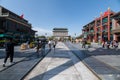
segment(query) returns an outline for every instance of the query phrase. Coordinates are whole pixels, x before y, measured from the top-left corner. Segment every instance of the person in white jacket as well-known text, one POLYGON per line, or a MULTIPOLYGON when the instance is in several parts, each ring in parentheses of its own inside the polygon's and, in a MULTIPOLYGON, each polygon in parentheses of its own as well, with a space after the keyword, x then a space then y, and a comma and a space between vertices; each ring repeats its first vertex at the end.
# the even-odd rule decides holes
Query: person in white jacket
POLYGON ((50 49, 51 49, 52 41, 50 40, 49 39, 48 44, 50 49))

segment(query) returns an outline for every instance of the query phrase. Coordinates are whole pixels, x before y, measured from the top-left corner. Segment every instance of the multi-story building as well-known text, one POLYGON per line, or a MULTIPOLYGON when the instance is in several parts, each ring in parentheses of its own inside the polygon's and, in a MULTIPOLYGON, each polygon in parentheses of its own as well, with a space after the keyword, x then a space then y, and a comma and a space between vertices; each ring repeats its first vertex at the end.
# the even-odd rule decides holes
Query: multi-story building
POLYGON ((10 36, 14 37, 15 40, 19 41, 23 40, 21 41, 26 41, 34 38, 35 32, 37 31, 32 30, 32 25, 26 20, 20 16, 16 14, 5 8, 1 6, 0 7, 0 36, 1 34, 0 39, 1 39, 5 37, 9 37, 10 36))
POLYGON ((95 21, 93 21, 88 24, 84 26, 83 27, 82 31, 83 35, 84 38, 90 41, 93 41, 94 40, 94 36, 95 32, 94 34, 95 29, 94 31, 95 21))
POLYGON ((68 34, 68 29, 66 28, 54 28, 53 31, 53 36, 58 39, 62 39, 62 40, 69 37, 68 34))
POLYGON ((91 22, 84 26, 83 27, 82 31, 84 38, 85 38, 89 41, 92 42, 96 42, 101 41, 99 42, 110 40, 114 39, 113 38, 111 31, 112 29, 112 15, 116 14, 115 13, 109 9, 107 11, 102 14, 103 13, 101 13, 99 18, 97 18, 91 22))
POLYGON ((113 39, 119 41, 120 43, 120 12, 116 13, 113 17, 112 22, 112 27, 113 39))

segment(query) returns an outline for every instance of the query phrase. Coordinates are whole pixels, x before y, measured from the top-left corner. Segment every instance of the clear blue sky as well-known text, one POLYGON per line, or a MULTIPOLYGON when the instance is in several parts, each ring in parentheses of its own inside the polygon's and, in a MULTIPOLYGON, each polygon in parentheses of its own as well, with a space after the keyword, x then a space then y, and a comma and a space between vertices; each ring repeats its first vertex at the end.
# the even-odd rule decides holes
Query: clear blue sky
POLYGON ((119 12, 120 10, 120 0, 0 0, 0 5, 6 8, 19 15, 24 14, 24 18, 29 21, 32 25, 34 30, 37 30, 39 35, 44 35, 46 32, 49 35, 53 34, 52 33, 52 29, 55 27, 59 27, 68 28, 69 32, 69 36, 70 35, 74 36, 75 32, 78 35, 80 35, 82 31, 81 32, 82 27, 93 20, 94 20, 95 17, 99 17, 100 16, 100 12, 104 12, 110 7, 112 11, 119 12))

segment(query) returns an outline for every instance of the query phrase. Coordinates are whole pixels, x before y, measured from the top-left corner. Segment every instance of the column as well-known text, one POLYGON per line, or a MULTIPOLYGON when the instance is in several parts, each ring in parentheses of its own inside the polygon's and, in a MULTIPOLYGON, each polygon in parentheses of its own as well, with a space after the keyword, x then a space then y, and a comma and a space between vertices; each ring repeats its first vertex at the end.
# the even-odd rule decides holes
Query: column
POLYGON ((96 20, 95 18, 95 22, 94 29, 95 33, 94 36, 95 34, 94 39, 96 43, 97 40, 97 33, 96 24, 96 20))
POLYGON ((110 8, 108 8, 108 25, 107 23, 108 27, 108 40, 110 40, 110 8))
POLYGON ((102 38, 103 33, 102 35, 103 31, 102 22, 102 12, 100 15, 100 32, 101 30, 100 34, 101 38, 100 42, 104 41, 103 40, 103 36, 102 38))
MULTIPOLYGON (((117 21, 115 19, 114 21, 115 25, 114 23, 115 29, 117 29, 117 21)), ((117 40, 117 36, 118 35, 114 34, 114 40, 117 40)))

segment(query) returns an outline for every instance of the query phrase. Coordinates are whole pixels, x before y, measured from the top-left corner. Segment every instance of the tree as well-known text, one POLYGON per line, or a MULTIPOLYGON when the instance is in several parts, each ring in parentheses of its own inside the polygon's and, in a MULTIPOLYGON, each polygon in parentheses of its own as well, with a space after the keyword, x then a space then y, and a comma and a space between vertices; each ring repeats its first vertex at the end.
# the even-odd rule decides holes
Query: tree
POLYGON ((46 38, 43 34, 42 36, 38 36, 37 38, 46 38))

